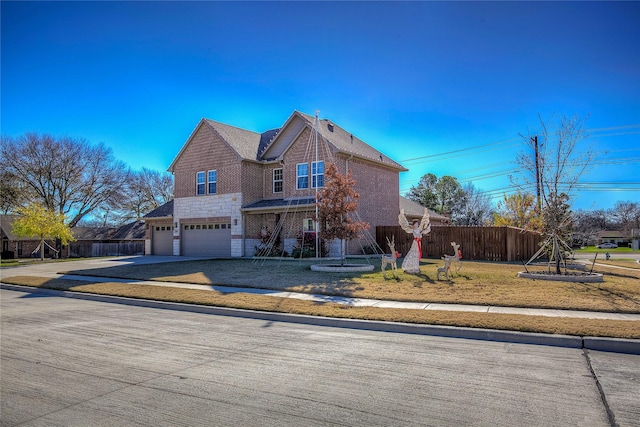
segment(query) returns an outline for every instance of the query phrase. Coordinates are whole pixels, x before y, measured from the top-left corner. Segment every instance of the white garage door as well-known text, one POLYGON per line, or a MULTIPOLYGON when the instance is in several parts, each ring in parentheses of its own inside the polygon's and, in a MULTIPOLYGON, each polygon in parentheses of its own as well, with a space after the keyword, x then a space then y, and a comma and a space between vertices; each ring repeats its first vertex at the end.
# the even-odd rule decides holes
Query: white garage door
POLYGON ((152 255, 173 255, 173 230, 171 225, 154 225, 152 231, 152 255))
POLYGON ((182 249, 181 254, 185 256, 226 257, 231 257, 231 225, 226 223, 202 223, 200 224, 186 224, 182 226, 182 234, 181 238, 182 244, 182 249))

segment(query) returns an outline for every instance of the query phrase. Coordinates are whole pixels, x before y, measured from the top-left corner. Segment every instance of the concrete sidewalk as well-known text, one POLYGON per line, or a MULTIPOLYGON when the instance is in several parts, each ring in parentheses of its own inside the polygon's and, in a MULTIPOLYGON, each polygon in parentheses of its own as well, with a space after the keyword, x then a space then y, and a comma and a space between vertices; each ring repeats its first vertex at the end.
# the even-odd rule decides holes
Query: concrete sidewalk
MULTIPOLYGON (((114 282, 140 285, 214 291, 225 293, 243 293, 342 304, 359 307, 402 308, 410 309, 492 313, 571 318, 640 321, 640 314, 631 314, 551 309, 540 309, 478 305, 406 302, 310 294, 263 289, 190 284, 183 283, 109 278, 105 277, 59 274, 60 265, 55 262, 20 267, 0 269, 0 285, 1 289, 58 295, 74 298, 174 310, 240 317, 257 318, 266 320, 310 324, 325 326, 463 338, 580 348, 622 353, 640 354, 640 340, 628 340, 594 337, 583 337, 455 327, 319 317, 232 309, 226 308, 154 301, 33 288, 2 284, 2 279, 14 276, 31 276, 68 279, 89 282, 114 282)), ((117 265, 123 265, 186 261, 193 258, 148 256, 144 257, 123 257, 65 262, 65 267, 70 270, 101 268, 117 265)))

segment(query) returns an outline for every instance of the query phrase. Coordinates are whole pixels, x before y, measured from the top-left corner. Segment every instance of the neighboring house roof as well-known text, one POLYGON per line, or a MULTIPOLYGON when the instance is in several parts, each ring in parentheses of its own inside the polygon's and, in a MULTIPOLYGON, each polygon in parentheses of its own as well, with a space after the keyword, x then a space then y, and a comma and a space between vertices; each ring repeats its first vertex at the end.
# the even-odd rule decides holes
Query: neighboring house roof
MULTIPOLYGON (((410 218, 414 217, 421 218, 424 213, 424 206, 405 197, 401 196, 399 198, 400 200, 399 205, 400 209, 404 209, 406 218, 410 218)), ((430 220, 434 220, 434 222, 438 222, 442 223, 447 221, 450 219, 443 215, 437 213, 429 208, 429 211, 430 220)))
POLYGON ((617 231, 613 230, 612 231, 608 231, 604 230, 606 231, 601 231, 597 233, 597 237, 601 239, 604 238, 623 238, 627 237, 625 233, 621 231, 617 231))
POLYGON ((144 215, 143 219, 160 218, 167 218, 173 216, 174 204, 174 200, 170 200, 170 201, 164 204, 145 215, 144 215))
POLYGON ((110 240, 140 240, 144 239, 145 235, 145 225, 143 221, 135 221, 116 228, 112 235, 111 234, 110 240))
POLYGON ((110 236, 113 231, 113 227, 93 227, 77 226, 71 229, 72 233, 76 240, 81 241, 106 240, 110 238, 110 236))
MULTIPOLYGON (((207 126, 214 132, 234 151, 244 160, 261 161, 273 161, 282 155, 300 132, 306 127, 314 130, 315 118, 295 110, 281 128, 273 129, 260 133, 247 130, 204 118, 198 124, 168 169, 173 172, 176 163, 194 136, 201 127, 207 126)), ((333 146, 339 152, 385 165, 401 171, 406 171, 407 169, 353 135, 326 119, 319 120, 318 131, 319 136, 333 146)))
MULTIPOLYGON (((70 229, 76 241, 90 241, 113 240, 135 240, 144 239, 145 231, 145 224, 141 221, 135 221, 117 228, 109 227, 93 227, 77 226, 70 229)), ((0 215, 0 226, 3 232, 10 241, 17 241, 38 240, 34 238, 19 238, 12 232, 11 225, 20 215, 0 215)))
POLYGON ((72 228, 72 232, 77 241, 97 241, 120 240, 139 240, 144 239, 145 233, 145 224, 141 221, 133 221, 133 222, 117 227, 76 227, 72 228))
POLYGON ((12 230, 12 224, 15 219, 19 218, 19 215, 0 215, 0 228, 10 241, 27 240, 34 240, 32 239, 20 239, 16 237, 12 230))

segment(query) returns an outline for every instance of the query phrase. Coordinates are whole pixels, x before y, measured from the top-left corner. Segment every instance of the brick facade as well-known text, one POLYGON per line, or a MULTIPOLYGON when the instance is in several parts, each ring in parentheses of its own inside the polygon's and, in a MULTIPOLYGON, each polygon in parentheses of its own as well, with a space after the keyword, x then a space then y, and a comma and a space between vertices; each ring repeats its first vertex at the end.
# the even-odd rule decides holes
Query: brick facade
MULTIPOLYGON (((253 256, 258 243, 261 227, 266 226, 274 231, 278 220, 283 220, 281 236, 285 250, 290 252, 302 230, 304 218, 315 218, 315 208, 288 205, 288 201, 315 197, 316 191, 312 186, 312 162, 316 160, 315 132, 307 116, 296 112, 286 121, 280 140, 278 135, 262 148, 262 153, 273 147, 277 156, 261 160, 257 151, 259 135, 203 119, 185 145, 170 168, 175 176, 174 222, 179 225, 193 221, 202 221, 225 217, 231 220, 231 256, 253 256), (196 172, 217 170, 217 194, 196 195, 196 172), (308 189, 297 189, 297 166, 300 162, 308 164, 308 189), (273 171, 280 168, 283 172, 283 192, 273 192, 273 171), (254 202, 277 201, 272 208, 250 208, 254 202), (247 146, 256 147, 256 153, 248 152, 247 146)), ((399 208, 399 173, 403 168, 387 158, 387 163, 371 158, 372 147, 366 146, 368 151, 361 156, 344 151, 326 138, 319 138, 317 160, 327 163, 334 162, 341 174, 350 171, 356 183, 354 190, 360 194, 358 211, 361 220, 369 223, 373 234, 377 225, 396 225, 399 208)), ((180 255, 181 227, 174 227, 174 255, 180 255)), ((349 244, 349 254, 362 251, 361 241, 349 244)), ((357 140, 361 148, 365 144, 357 140)))
POLYGON ((217 170, 217 194, 241 192, 242 171, 238 155, 211 129, 205 125, 201 125, 183 150, 178 160, 179 167, 174 168, 175 184, 175 199, 196 195, 196 174, 201 171, 205 173, 205 183, 207 178, 206 173, 210 170, 217 170))

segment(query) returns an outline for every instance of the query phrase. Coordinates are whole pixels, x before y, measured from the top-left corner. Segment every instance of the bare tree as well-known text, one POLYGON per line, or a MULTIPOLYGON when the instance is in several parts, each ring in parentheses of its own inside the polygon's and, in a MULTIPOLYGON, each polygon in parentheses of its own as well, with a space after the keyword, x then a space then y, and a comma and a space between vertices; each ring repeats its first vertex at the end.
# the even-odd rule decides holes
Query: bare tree
POLYGON ((457 210, 452 215, 452 221, 455 225, 478 226, 486 225, 492 223, 493 219, 493 208, 490 197, 485 193, 478 190, 471 182, 462 187, 465 196, 460 201, 457 210))
POLYGON ((598 232, 610 229, 611 225, 609 222, 605 211, 601 209, 596 211, 579 210, 574 212, 572 217, 573 221, 572 227, 574 235, 574 241, 581 246, 585 246, 597 239, 598 232))
POLYGON ((21 207, 26 205, 29 199, 28 195, 29 191, 24 185, 20 183, 12 173, 4 169, 5 162, 0 162, 0 213, 5 214, 15 213, 21 207))
POLYGON ((608 210, 608 214, 616 224, 616 228, 626 233, 630 233, 630 230, 635 229, 640 229, 640 203, 628 201, 619 201, 615 203, 614 207, 608 210))
POLYGON ((42 203, 46 208, 63 214, 69 219, 68 226, 73 227, 84 217, 100 207, 117 205, 128 176, 128 171, 123 162, 115 160, 111 151, 102 144, 92 145, 85 140, 66 137, 56 138, 47 134, 27 133, 17 138, 3 138, 0 147, 0 159, 2 170, 14 176, 19 184, 30 190, 30 201, 42 203))
MULTIPOLYGON (((540 117, 540 130, 522 137, 529 148, 516 159, 525 173, 520 177, 525 183, 524 189, 535 189, 537 196, 537 206, 543 220, 543 229, 546 236, 545 245, 549 246, 548 251, 556 266, 556 274, 560 274, 560 257, 570 246, 568 241, 571 222, 570 199, 578 184, 581 177, 591 166, 596 153, 589 148, 583 149, 580 145, 589 135, 583 127, 585 120, 576 116, 569 117, 563 116, 556 120, 552 117, 548 124, 540 117)), ((517 176, 514 181, 518 185, 517 176)))
POLYGON ((139 171, 134 171, 130 173, 123 192, 120 205, 117 209, 113 209, 102 214, 111 216, 111 222, 118 224, 125 223, 134 220, 139 220, 146 214, 173 199, 173 175, 167 172, 162 173, 148 168, 143 168, 139 171))
POLYGON ((557 119, 553 117, 546 123, 539 115, 540 129, 522 136, 528 149, 517 156, 517 162, 524 173, 512 178, 512 182, 524 192, 535 190, 539 199, 537 204, 541 208, 548 204, 550 196, 554 198, 563 193, 570 198, 576 189, 580 179, 593 165, 593 160, 597 153, 589 147, 582 149, 581 144, 589 137, 589 133, 584 129, 585 120, 576 116, 569 117, 563 116, 557 119))

